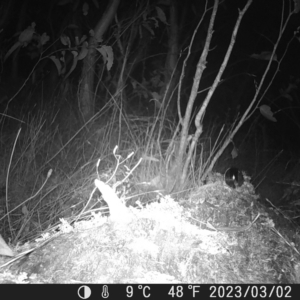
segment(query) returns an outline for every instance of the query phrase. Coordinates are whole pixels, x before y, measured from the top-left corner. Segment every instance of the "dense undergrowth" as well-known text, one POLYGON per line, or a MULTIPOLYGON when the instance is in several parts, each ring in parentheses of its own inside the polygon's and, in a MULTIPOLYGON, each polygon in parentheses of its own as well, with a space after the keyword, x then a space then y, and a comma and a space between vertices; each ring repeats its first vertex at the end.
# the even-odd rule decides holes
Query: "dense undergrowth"
MULTIPOLYGON (((200 180, 201 171, 216 146, 215 142, 221 139, 215 123, 209 128, 207 137, 201 139, 194 161, 184 188, 177 191, 173 183, 172 163, 175 159, 167 148, 175 128, 175 122, 166 120, 162 131, 152 129, 157 120, 151 116, 140 117, 124 113, 115 113, 104 108, 87 124, 82 127, 70 110, 61 115, 39 111, 36 115, 30 115, 23 119, 20 126, 11 127, 9 132, 2 126, 1 145, 1 234, 12 247, 33 241, 42 234, 56 229, 63 219, 75 226, 75 221, 88 220, 95 212, 104 217, 109 215, 109 209, 96 189, 93 181, 97 178, 111 186, 117 186, 117 194, 129 206, 137 208, 145 207, 154 202, 160 203, 167 193, 184 208, 185 216, 190 215, 189 224, 200 228, 201 238, 207 228, 222 231, 225 227, 225 233, 231 232, 228 238, 234 240, 234 249, 229 250, 241 261, 230 260, 227 267, 222 264, 223 258, 215 262, 217 268, 227 268, 229 272, 224 272, 221 277, 212 272, 208 274, 211 262, 209 251, 203 257, 199 256, 198 247, 189 252, 197 237, 177 235, 168 237, 162 244, 161 235, 164 230, 159 223, 155 232, 149 233, 144 227, 144 221, 135 220, 134 230, 145 230, 152 243, 163 251, 175 243, 167 256, 160 256, 163 263, 167 261, 172 266, 173 272, 158 268, 146 261, 144 255, 140 260, 150 275, 141 277, 146 281, 160 273, 164 282, 240 282, 286 282, 297 281, 298 274, 294 269, 294 263, 284 267, 285 273, 279 271, 279 265, 288 263, 285 259, 273 260, 270 265, 267 256, 276 257, 285 250, 289 261, 297 260, 295 250, 298 243, 297 233, 298 227, 296 218, 298 203, 293 196, 298 194, 292 187, 285 190, 284 198, 285 208, 273 205, 272 200, 260 198, 254 194, 254 189, 248 176, 247 185, 243 186, 240 193, 232 192, 227 194, 221 175, 212 173, 205 186, 200 180), (277 246, 277 251, 270 253, 272 243, 280 244, 280 228, 286 234, 282 239, 285 243, 285 248, 277 246), (252 229, 249 233, 237 231, 237 236, 233 238, 230 228, 246 228, 255 218, 255 223, 246 229, 252 229), (245 268, 250 265, 254 273, 247 273, 245 268), (264 247, 260 250, 255 252, 258 242, 264 247), (200 274, 204 270, 210 277, 204 277, 200 274), (264 209, 271 206, 272 215, 264 209), (263 269, 254 269, 258 262, 263 269), (201 265, 203 269, 200 273, 196 269, 201 265), (276 265, 276 271, 268 270, 276 265), (173 262, 173 253, 177 258, 173 262), (284 222, 284 217, 290 221, 284 222)), ((110 271, 105 276, 100 272, 96 278, 77 276, 83 280, 95 281, 128 282, 139 280, 125 268, 115 278, 110 271)), ((131 240, 123 257, 127 257, 127 251, 136 256, 137 248, 132 252, 132 243, 139 245, 141 237, 130 232, 127 237, 131 240)), ((222 171, 234 162, 227 151, 216 166, 216 170, 222 171)), ((226 244, 228 241, 218 233, 209 243, 226 244)), ((43 280, 50 280, 51 275, 47 269, 43 280)), ((115 233, 102 229, 105 237, 115 233)), ((93 253, 90 242, 86 240, 82 245, 86 244, 93 253)), ((55 257, 63 255, 48 249, 55 257)), ((55 264, 49 259, 49 264, 55 269, 55 264)), ((68 277, 61 278, 62 282, 68 282, 68 277)), ((114 252, 105 255, 116 257, 114 252)), ((27 267, 25 271, 31 274, 31 269, 27 267)), ((40 279, 32 282, 45 282, 40 279)), ((38 264, 35 257, 33 264, 38 264)), ((86 260, 84 255, 80 260, 86 260)))

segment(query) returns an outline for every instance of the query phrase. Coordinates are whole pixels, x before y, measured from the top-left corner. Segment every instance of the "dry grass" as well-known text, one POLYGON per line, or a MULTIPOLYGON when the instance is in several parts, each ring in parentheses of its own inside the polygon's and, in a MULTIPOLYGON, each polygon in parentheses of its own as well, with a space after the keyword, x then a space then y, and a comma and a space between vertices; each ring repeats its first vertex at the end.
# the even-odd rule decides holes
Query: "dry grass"
MULTIPOLYGON (((155 119, 148 117, 139 118, 127 115, 120 118, 108 118, 107 111, 102 111, 86 126, 70 131, 65 131, 53 120, 41 113, 27 121, 19 135, 17 130, 10 135, 16 138, 5 139, 2 145, 2 164, 1 185, 3 194, 0 200, 0 213, 1 234, 5 240, 10 242, 16 253, 22 253, 31 248, 35 249, 26 261, 12 263, 2 275, 16 282, 124 282, 239 283, 285 283, 298 282, 297 262, 299 258, 296 250, 299 240, 296 231, 292 234, 290 229, 277 225, 278 217, 273 211, 264 207, 260 204, 248 179, 242 188, 233 191, 225 187, 221 175, 212 175, 203 187, 198 181, 208 156, 201 151, 200 167, 196 168, 196 157, 188 181, 180 192, 173 195, 176 201, 164 196, 172 187, 172 166, 175 150, 168 147, 175 127, 171 121, 154 129, 155 119), (110 213, 93 183, 96 178, 115 186, 119 197, 132 207, 136 217, 128 227, 116 229, 106 217, 110 213), (33 242, 39 235, 50 233, 53 239, 41 247, 39 242, 33 242), (136 165, 141 157, 143 162, 136 165), (114 153, 115 145, 120 145, 114 153), (16 275, 21 269, 24 273, 16 275), (260 217, 252 224, 256 216, 260 217)), ((209 138, 207 145, 203 139, 202 149, 213 152, 214 147, 209 138)))

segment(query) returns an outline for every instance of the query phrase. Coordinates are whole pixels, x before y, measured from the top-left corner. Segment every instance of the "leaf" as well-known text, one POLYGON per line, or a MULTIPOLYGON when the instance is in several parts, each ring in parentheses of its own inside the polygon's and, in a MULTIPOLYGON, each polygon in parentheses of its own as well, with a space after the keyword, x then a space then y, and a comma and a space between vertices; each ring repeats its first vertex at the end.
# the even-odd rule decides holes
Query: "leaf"
POLYGON ((289 100, 289 101, 293 101, 293 97, 289 94, 288 93, 284 93, 284 92, 281 88, 280 91, 279 90, 281 97, 283 97, 289 100))
MULTIPOLYGON (((154 32, 151 28, 148 23, 143 23, 142 26, 148 30, 152 36, 154 36, 154 32)), ((140 35, 142 38, 142 31, 140 31, 140 35)))
POLYGON ((0 236, 0 255, 10 256, 14 256, 14 254, 10 248, 5 242, 1 235, 0 236))
POLYGON ((101 54, 104 61, 104 63, 106 63, 107 70, 109 71, 111 68, 113 64, 113 60, 114 58, 112 48, 113 47, 104 45, 95 49, 101 54))
POLYGON ((166 16, 164 12, 160 7, 156 6, 155 8, 157 13, 157 17, 158 17, 160 21, 166 25, 170 25, 167 22, 166 16))
POLYGON ((11 54, 11 53, 15 51, 16 49, 22 45, 18 40, 13 46, 9 49, 4 58, 4 62, 11 54))
POLYGON ((45 45, 50 39, 50 37, 45 33, 43 33, 40 39, 41 45, 45 45))
POLYGON ((82 46, 81 50, 77 58, 79 60, 81 60, 85 58, 88 52, 88 43, 86 42, 84 42, 82 46))
POLYGON ((28 216, 29 212, 26 206, 27 205, 22 205, 22 212, 24 216, 28 216))
POLYGON ((30 43, 33 37, 33 35, 35 32, 35 28, 36 24, 34 23, 32 23, 28 28, 21 32, 18 39, 20 43, 24 45, 25 46, 29 43, 30 43))
POLYGON ((278 55, 274 54, 273 59, 272 56, 272 52, 264 51, 259 54, 253 54, 249 57, 260 60, 265 60, 269 61, 272 58, 272 61, 276 61, 277 63, 277 56, 278 55))
MULTIPOLYGON (((91 37, 94 37, 95 35, 95 33, 93 29, 89 30, 89 33, 91 37)), ((100 40, 100 42, 101 42, 101 41, 100 40)))
POLYGON ((64 80, 66 80, 76 67, 77 66, 78 58, 77 59, 78 55, 78 53, 79 52, 75 51, 70 52, 72 53, 74 57, 71 68, 70 68, 69 72, 65 75, 64 80))
POLYGON ((276 118, 273 116, 273 112, 272 112, 270 107, 267 105, 261 105, 259 108, 262 115, 269 120, 275 122, 277 122, 276 118))
POLYGON ((64 34, 63 34, 60 36, 60 40, 62 44, 66 46, 71 47, 71 45, 70 38, 64 34))
POLYGON ((238 149, 235 147, 234 147, 231 152, 232 159, 235 159, 238 155, 238 149))
POLYGON ((295 82, 297 83, 291 82, 290 82, 288 86, 284 89, 280 89, 280 91, 279 91, 281 96, 286 98, 291 101, 293 101, 293 92, 295 92, 298 88, 297 84, 299 83, 296 80, 295 82))
POLYGON ((62 71, 62 65, 59 59, 58 59, 54 56, 50 56, 49 58, 53 61, 57 69, 59 77, 61 75, 62 71))
POLYGON ((158 28, 159 27, 159 23, 157 19, 158 18, 151 17, 149 20, 153 21, 154 27, 154 28, 158 28))
POLYGON ((83 35, 80 40, 79 45, 83 43, 87 38, 87 36, 85 35, 83 35))
POLYGON ((79 37, 77 36, 75 36, 75 45, 78 46, 80 45, 86 40, 87 36, 85 35, 83 35, 79 41, 79 37))

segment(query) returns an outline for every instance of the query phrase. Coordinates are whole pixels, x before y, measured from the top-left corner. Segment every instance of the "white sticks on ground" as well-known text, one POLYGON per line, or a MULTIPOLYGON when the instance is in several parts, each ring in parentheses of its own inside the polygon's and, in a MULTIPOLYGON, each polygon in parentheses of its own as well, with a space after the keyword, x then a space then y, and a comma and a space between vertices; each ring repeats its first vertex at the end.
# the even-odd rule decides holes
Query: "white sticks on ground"
POLYGON ((97 179, 95 179, 95 184, 101 193, 106 203, 108 204, 110 212, 110 218, 113 222, 121 224, 126 224, 130 222, 132 220, 133 216, 129 210, 122 202, 111 187, 103 182, 97 179))

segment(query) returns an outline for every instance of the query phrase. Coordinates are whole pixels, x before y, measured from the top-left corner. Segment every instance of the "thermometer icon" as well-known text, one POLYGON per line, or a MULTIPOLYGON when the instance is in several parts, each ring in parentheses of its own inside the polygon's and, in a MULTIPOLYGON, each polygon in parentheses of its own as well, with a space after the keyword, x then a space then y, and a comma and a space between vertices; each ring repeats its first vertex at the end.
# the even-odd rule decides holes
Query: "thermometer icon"
POLYGON ((107 285, 103 285, 102 298, 108 298, 109 296, 108 290, 108 286, 107 285))

